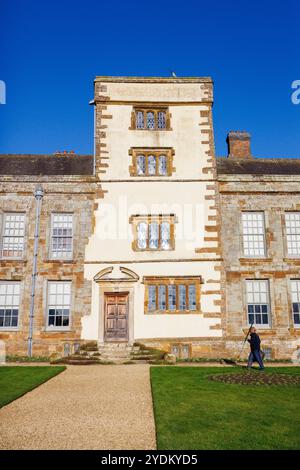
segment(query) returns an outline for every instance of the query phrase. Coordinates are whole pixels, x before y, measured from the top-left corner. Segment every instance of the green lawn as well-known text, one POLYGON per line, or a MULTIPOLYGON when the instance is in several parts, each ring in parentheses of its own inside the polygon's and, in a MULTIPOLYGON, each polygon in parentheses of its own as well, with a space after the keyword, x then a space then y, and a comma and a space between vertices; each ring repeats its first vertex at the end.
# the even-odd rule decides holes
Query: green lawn
MULTIPOLYGON (((151 367, 151 378, 157 437, 157 445, 159 450, 172 450, 176 449, 195 450, 209 449, 213 450, 234 449, 300 449, 300 391, 298 386, 250 386, 213 382, 207 378, 210 374, 221 373, 233 373, 241 370, 233 368, 182 367, 151 367)), ((253 371, 253 374, 278 372, 282 373, 299 374, 300 368, 276 368, 263 372, 253 371)))
POLYGON ((66 369, 64 366, 2 366, 0 369, 0 408, 7 404, 55 376, 66 369))

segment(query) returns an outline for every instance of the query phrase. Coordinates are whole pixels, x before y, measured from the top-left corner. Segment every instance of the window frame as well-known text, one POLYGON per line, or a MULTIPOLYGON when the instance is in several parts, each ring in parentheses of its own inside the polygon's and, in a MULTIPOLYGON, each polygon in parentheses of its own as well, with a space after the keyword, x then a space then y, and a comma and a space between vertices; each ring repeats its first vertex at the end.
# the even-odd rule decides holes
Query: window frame
POLYGON ((190 343, 171 343, 169 347, 169 353, 175 355, 177 361, 178 360, 187 360, 191 358, 192 356, 192 344, 190 343), (186 348, 188 349, 188 353, 187 357, 184 357, 184 353, 183 352, 184 348, 186 348), (177 355, 172 351, 174 351, 174 347, 178 349, 178 353, 177 355))
MULTIPOLYGON (((286 210, 288 211, 285 211, 283 216, 284 236, 284 241, 285 245, 286 257, 289 259, 299 259, 300 257, 300 251, 299 254, 291 254, 289 253, 288 240, 287 220, 287 217, 285 216, 292 214, 299 214, 300 217, 300 211, 290 210, 292 211, 286 210)), ((300 230, 299 233, 300 235, 300 230)))
POLYGON ((49 251, 49 259, 52 261, 72 261, 74 257, 74 213, 72 212, 61 212, 53 211, 52 213, 51 211, 50 222, 50 230, 49 251), (54 217, 56 215, 71 215, 72 217, 72 237, 54 237, 57 238, 71 238, 71 250, 70 257, 54 257, 53 254, 53 241, 54 217))
MULTIPOLYGON (((7 211, 2 213, 1 222, 1 230, 0 251, 0 259, 7 260, 23 260, 25 255, 26 249, 26 212, 24 211, 7 211), (24 233, 23 237, 19 237, 19 238, 23 238, 23 242, 22 253, 20 256, 4 256, 3 253, 4 238, 6 237, 4 234, 6 217, 10 215, 23 215, 24 217, 24 233)), ((16 235, 12 235, 13 238, 16 235)))
MULTIPOLYGON (((64 280, 48 279, 46 285, 46 314, 45 316, 46 320, 46 324, 45 329, 47 332, 66 331, 70 331, 71 329, 72 315, 72 281, 67 279, 67 280, 62 279, 64 280), (49 303, 50 289, 50 284, 55 284, 53 283, 57 284, 61 283, 62 284, 69 284, 70 286, 70 293, 69 314, 69 324, 66 326, 49 325, 49 308, 51 304, 49 303)), ((55 319, 56 317, 58 315, 55 315, 55 319)))
POLYGON ((149 148, 151 147, 134 147, 129 150, 129 154, 132 158, 132 163, 129 169, 130 176, 134 176, 140 178, 146 177, 153 178, 158 177, 165 178, 171 176, 175 170, 173 166, 173 160, 175 152, 173 148, 169 147, 149 148), (165 156, 167 161, 167 169, 166 174, 159 173, 159 156, 165 156), (155 174, 149 174, 148 167, 148 159, 152 154, 155 158, 156 162, 156 170, 155 174), (145 156, 145 174, 138 174, 138 157, 141 155, 145 156))
POLYGON ((201 286, 202 280, 201 276, 144 276, 143 283, 145 286, 144 309, 144 314, 149 315, 172 315, 172 314, 176 315, 180 314, 184 315, 191 314, 198 314, 202 313, 200 300, 201 292, 201 286), (187 308, 184 310, 179 309, 179 285, 185 285, 186 295, 186 306, 189 307, 189 285, 195 285, 196 308, 194 309, 187 308), (171 284, 176 286, 176 309, 169 309, 168 288, 171 284), (156 290, 156 310, 149 310, 149 286, 155 286, 156 290), (166 309, 159 309, 159 287, 163 285, 165 286, 166 295, 166 309))
POLYGON ((166 252, 175 250, 175 223, 177 222, 176 218, 174 214, 145 215, 141 215, 137 214, 130 217, 129 221, 132 225, 133 235, 132 250, 138 252, 143 252, 147 251, 154 252, 166 252), (170 239, 169 248, 165 249, 161 248, 161 225, 165 222, 169 223, 170 229, 170 239), (138 245, 138 225, 141 223, 147 223, 147 228, 148 236, 146 239, 146 248, 140 248, 138 245), (159 227, 158 232, 158 248, 150 248, 150 227, 151 223, 158 223, 159 227))
MULTIPOLYGON (((267 311, 268 319, 268 323, 257 323, 254 321, 253 325, 260 329, 272 329, 272 306, 271 291, 270 278, 258 278, 260 279, 252 278, 245 278, 245 301, 246 319, 246 323, 248 327, 250 326, 249 317, 250 314, 253 314, 255 319, 256 312, 251 313, 247 310, 249 305, 261 305, 268 304, 268 313, 267 311), (262 282, 266 283, 267 287, 267 303, 261 302, 262 303, 254 302, 248 302, 248 291, 247 286, 248 282, 262 282)), ((261 311, 256 313, 262 316, 263 314, 261 311)))
POLYGON ((267 249, 266 228, 266 215, 264 211, 245 210, 241 212, 241 237, 242 253, 242 257, 248 259, 266 259, 267 257, 267 249), (261 214, 262 216, 263 228, 263 234, 250 234, 250 235, 254 236, 257 235, 262 235, 263 237, 264 254, 257 255, 255 254, 246 254, 245 251, 245 241, 244 237, 248 235, 249 237, 249 234, 244 234, 244 227, 243 220, 244 214, 261 214))
POLYGON ((131 125, 130 130, 145 131, 151 131, 149 132, 158 131, 167 131, 172 130, 170 126, 170 121, 171 115, 169 111, 169 106, 159 105, 153 106, 153 104, 148 105, 150 106, 145 105, 137 106, 139 105, 134 106, 131 115, 131 125), (158 127, 158 112, 165 112, 165 117, 166 127, 162 128, 158 127), (155 124, 154 128, 147 128, 147 113, 150 112, 154 113, 154 118, 155 124), (136 118, 137 112, 143 112, 144 118, 144 128, 137 127, 136 118))
POLYGON ((21 303, 22 291, 22 285, 21 281, 1 280, 0 279, 0 284, 11 285, 11 284, 20 286, 19 287, 19 301, 18 308, 17 325, 15 326, 0 326, 0 331, 18 331, 20 328, 21 309, 22 301, 21 303))
POLYGON ((291 311, 292 321, 292 325, 294 329, 300 329, 300 321, 299 323, 295 323, 295 314, 293 305, 294 303, 298 303, 299 305, 299 312, 295 312, 298 313, 300 316, 300 277, 298 278, 292 278, 289 280, 290 292, 290 297, 291 311), (294 282, 298 283, 297 293, 299 297, 299 302, 293 302, 293 297, 292 282, 294 282))

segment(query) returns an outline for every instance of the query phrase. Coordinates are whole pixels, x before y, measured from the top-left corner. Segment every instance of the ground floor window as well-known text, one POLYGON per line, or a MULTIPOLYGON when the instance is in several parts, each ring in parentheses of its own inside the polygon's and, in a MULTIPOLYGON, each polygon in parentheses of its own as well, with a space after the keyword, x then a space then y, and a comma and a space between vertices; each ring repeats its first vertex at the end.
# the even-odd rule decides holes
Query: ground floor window
POLYGON ((252 279, 246 281, 247 308, 248 316, 248 323, 257 325, 266 326, 270 325, 270 307, 269 284, 269 280, 250 280, 252 279))
POLYGON ((49 328, 64 328, 69 327, 70 323, 70 306, 71 286, 71 282, 67 281, 48 281, 48 317, 47 324, 49 328))
POLYGON ((177 359, 189 359, 191 356, 191 345, 189 344, 172 344, 170 348, 171 355, 172 354, 174 354, 177 359))
POLYGON ((13 328, 18 326, 19 307, 20 299, 20 282, 1 281, 0 284, 0 328, 13 328))
POLYGON ((293 279, 295 280, 291 280, 291 287, 292 305, 293 321, 295 326, 300 327, 300 279, 293 279))
POLYGON ((195 277, 187 278, 145 277, 144 282, 146 287, 145 292, 146 298, 145 303, 146 309, 146 313, 177 313, 194 312, 200 310, 200 277, 195 277))

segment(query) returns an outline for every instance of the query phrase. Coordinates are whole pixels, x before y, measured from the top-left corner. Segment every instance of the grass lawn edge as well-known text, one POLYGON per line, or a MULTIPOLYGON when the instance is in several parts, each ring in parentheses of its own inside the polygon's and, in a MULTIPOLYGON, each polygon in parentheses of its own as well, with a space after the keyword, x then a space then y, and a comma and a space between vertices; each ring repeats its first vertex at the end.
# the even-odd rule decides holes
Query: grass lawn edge
POLYGON ((17 393, 12 397, 14 398, 7 400, 9 401, 4 401, 2 405, 0 401, 0 410, 14 401, 20 398, 55 377, 65 371, 68 368, 65 366, 31 366, 24 366, 24 367, 10 365, 8 366, 1 366, 6 369, 11 368, 19 368, 19 367, 23 369, 27 367, 31 369, 41 369, 48 368, 48 369, 56 371, 56 373, 47 377, 46 377, 39 382, 34 384, 25 390, 19 393, 17 393))

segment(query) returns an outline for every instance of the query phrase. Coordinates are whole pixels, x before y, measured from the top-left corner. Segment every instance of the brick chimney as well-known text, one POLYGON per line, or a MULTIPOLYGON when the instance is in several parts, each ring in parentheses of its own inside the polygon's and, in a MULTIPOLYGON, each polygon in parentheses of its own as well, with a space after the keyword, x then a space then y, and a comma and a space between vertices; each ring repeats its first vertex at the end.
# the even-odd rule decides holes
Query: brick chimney
POLYGON ((250 146, 251 137, 249 133, 245 131, 230 131, 227 136, 226 140, 228 145, 228 158, 245 159, 252 158, 250 146))

